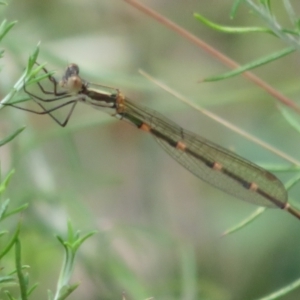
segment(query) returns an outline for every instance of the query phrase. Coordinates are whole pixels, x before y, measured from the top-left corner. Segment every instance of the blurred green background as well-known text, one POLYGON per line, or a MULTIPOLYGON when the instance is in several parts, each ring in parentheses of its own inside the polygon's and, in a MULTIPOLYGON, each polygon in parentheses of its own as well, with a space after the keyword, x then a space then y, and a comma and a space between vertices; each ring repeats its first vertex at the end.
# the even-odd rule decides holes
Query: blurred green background
MULTIPOLYGON (((242 300, 259 298, 284 286, 300 277, 300 223, 290 215, 279 210, 270 209, 252 224, 232 236, 220 238, 222 233, 256 210, 255 206, 235 199, 200 181, 170 158, 150 136, 125 123, 83 105, 78 105, 67 127, 62 129, 47 116, 38 116, 7 107, 0 114, 0 139, 25 124, 27 129, 12 142, 0 150, 2 172, 3 176, 12 168, 17 169, 7 193, 13 207, 27 202, 31 205, 22 215, 23 263, 30 265, 30 282, 40 282, 31 299, 45 299, 47 289, 54 290, 62 260, 62 250, 54 235, 66 233, 66 223, 70 218, 75 228, 84 231, 96 229, 100 232, 88 240, 80 250, 73 279, 82 283, 70 299, 121 299, 123 290, 129 299, 164 299, 242 300)), ((128 97, 158 111, 182 126, 238 153, 256 163, 290 165, 283 160, 191 109, 138 74, 138 69, 142 69, 164 82, 196 103, 212 111, 263 140, 299 159, 299 134, 289 126, 276 107, 276 100, 242 77, 214 83, 198 83, 199 79, 226 71, 228 69, 197 47, 120 0, 68 0, 62 1, 16 0, 1 8, 2 19, 18 20, 18 24, 1 44, 6 52, 1 64, 1 94, 5 95, 24 69, 28 56, 41 40, 39 62, 47 62, 47 69, 56 70, 58 79, 71 61, 80 65, 82 77, 94 82, 119 88, 128 97)), ((192 15, 196 11, 218 23, 230 25, 263 25, 262 21, 242 6, 235 20, 229 21, 229 15, 232 1, 189 0, 142 1, 242 64, 285 47, 281 41, 265 34, 227 35, 210 30, 197 22, 192 15)), ((294 54, 254 71, 255 73, 296 101, 299 93, 299 54, 294 54)), ((287 22, 281 1, 275 1, 274 9, 280 21, 287 22)), ((291 202, 299 201, 300 185, 289 193, 291 202)), ((299 290, 288 295, 283 299, 299 299, 299 290)), ((278 174, 285 183, 293 174, 278 174)))

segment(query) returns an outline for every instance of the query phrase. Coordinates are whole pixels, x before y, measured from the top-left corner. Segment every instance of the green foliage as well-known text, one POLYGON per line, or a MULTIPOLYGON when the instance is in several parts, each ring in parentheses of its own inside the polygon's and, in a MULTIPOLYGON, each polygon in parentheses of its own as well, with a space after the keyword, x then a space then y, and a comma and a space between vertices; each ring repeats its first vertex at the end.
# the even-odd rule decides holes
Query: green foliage
MULTIPOLYGON (((0 257, 1 261, 9 260, 8 256, 12 249, 15 248, 15 270, 12 271, 5 275, 0 274, 0 290, 4 290, 5 295, 9 299, 14 300, 18 299, 27 300, 36 288, 38 284, 29 285, 29 279, 28 266, 22 264, 21 230, 22 222, 18 221, 14 232, 10 233, 4 230, 0 231, 0 238, 4 239, 9 233, 10 237, 5 244, 1 242, 0 257), (7 288, 12 285, 19 286, 19 296, 15 298, 7 288)), ((71 222, 68 222, 68 240, 64 241, 60 236, 58 239, 63 246, 65 251, 65 257, 57 287, 55 297, 49 297, 49 299, 58 300, 66 299, 75 289, 80 284, 69 284, 75 264, 75 257, 79 248, 87 238, 95 233, 91 232, 80 238, 79 233, 73 231, 71 222)), ((1 100, 1 109, 15 97, 25 84, 30 85, 38 82, 46 78, 50 74, 39 74, 45 65, 36 63, 39 52, 39 46, 37 46, 33 53, 29 57, 25 70, 8 94, 1 100)), ((23 204, 16 208, 8 211, 11 200, 7 199, 0 204, 0 223, 2 224, 4 220, 12 217, 22 212, 28 208, 28 204, 23 204)), ((5 19, 0 25, 0 42, 7 35, 16 23, 16 22, 7 23, 5 19)), ((13 168, 0 183, 0 196, 3 196, 7 189, 15 170, 13 168)), ((21 133, 26 127, 22 127, 0 141, 0 147, 9 143, 21 133)), ((17 100, 13 103, 23 102, 29 100, 28 96, 26 99, 17 100)), ((3 55, 3 49, 0 53, 1 58, 3 55)), ((5 4, 2 1, 0 4, 5 4)))
POLYGON ((287 48, 285 49, 277 52, 267 56, 251 62, 231 71, 224 73, 220 75, 208 77, 203 80, 204 82, 208 82, 222 80, 235 76, 247 71, 257 68, 281 58, 294 52, 296 50, 293 48, 287 48))
MULTIPOLYGON (((18 129, 10 135, 4 139, 0 141, 0 146, 2 146, 11 141, 19 134, 25 129, 25 127, 21 127, 23 128, 18 129)), ((0 191, 1 193, 1 189, 0 191)))
MULTIPOLYGON (((6 245, 2 244, 0 255, 0 259, 4 262, 7 255, 14 246, 15 248, 15 263, 16 269, 9 274, 0 276, 0 289, 5 288, 7 284, 18 284, 20 291, 20 298, 24 300, 28 299, 29 295, 33 292, 37 285, 29 286, 29 274, 23 271, 29 268, 21 263, 21 244, 20 240, 21 222, 18 222, 17 227, 14 232, 10 234, 10 238, 6 245), (12 275, 17 274, 17 279, 12 275)), ((63 246, 65 251, 65 257, 60 276, 58 282, 55 297, 49 298, 50 299, 60 300, 65 299, 74 291, 78 284, 69 284, 74 267, 76 254, 79 248, 85 240, 96 232, 91 232, 82 237, 79 236, 79 232, 74 233, 71 222, 68 222, 68 238, 65 242, 59 235, 58 239, 63 246)), ((0 209, 0 223, 2 223, 4 219, 11 217, 25 210, 29 206, 25 204, 15 209, 8 211, 10 201, 8 199, 2 203, 0 209)), ((1 183, 0 188, 0 194, 4 193, 13 174, 14 170, 13 169, 1 183)), ((5 293, 8 298, 13 300, 16 299, 7 289, 5 293)), ((9 233, 3 230, 0 234, 0 238, 2 238, 9 233)))
POLYGON ((198 13, 194 13, 194 17, 199 21, 212 29, 225 33, 241 34, 246 33, 268 33, 273 35, 273 31, 268 28, 258 27, 235 27, 225 26, 218 24, 215 23, 206 18, 198 13))
POLYGON ((287 48, 271 54, 267 56, 243 65, 232 71, 219 75, 206 78, 202 81, 214 81, 223 80, 237 75, 272 62, 292 53, 300 48, 300 43, 299 39, 295 39, 294 36, 300 38, 299 29, 299 18, 295 17, 293 8, 288 0, 285 1, 287 14, 289 15, 291 22, 294 27, 293 29, 285 28, 278 23, 275 16, 272 12, 271 7, 271 1, 261 1, 257 4, 251 0, 236 0, 231 11, 231 18, 235 17, 239 6, 243 3, 247 4, 256 14, 266 22, 267 27, 264 28, 260 27, 230 27, 216 24, 198 13, 195 13, 194 16, 198 21, 214 30, 220 31, 224 33, 240 34, 259 33, 267 33, 279 38, 289 46, 287 48))
POLYGON ((68 236, 65 242, 61 236, 57 236, 58 241, 61 243, 64 248, 65 252, 64 259, 57 285, 57 290, 53 297, 50 291, 48 300, 64 300, 78 287, 79 283, 74 284, 70 285, 70 281, 74 267, 75 263, 75 258, 78 250, 84 241, 96 233, 96 230, 88 233, 82 237, 80 237, 80 231, 74 232, 71 222, 69 220, 68 225, 68 236))

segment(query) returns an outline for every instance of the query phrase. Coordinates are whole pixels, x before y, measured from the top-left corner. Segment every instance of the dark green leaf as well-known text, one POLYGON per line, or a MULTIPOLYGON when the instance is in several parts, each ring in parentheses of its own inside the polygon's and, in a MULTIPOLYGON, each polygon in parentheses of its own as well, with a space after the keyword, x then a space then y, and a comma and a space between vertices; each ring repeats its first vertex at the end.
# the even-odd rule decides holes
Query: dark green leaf
POLYGON ((2 258, 12 247, 15 243, 18 238, 20 232, 21 224, 22 223, 18 223, 18 226, 11 239, 9 242, 4 248, 0 254, 0 259, 2 259, 2 258))
POLYGON ((220 25, 212 22, 207 19, 201 15, 197 13, 194 13, 194 16, 196 19, 212 29, 226 33, 236 33, 234 34, 246 33, 261 32, 268 33, 273 35, 274 34, 270 29, 261 27, 232 27, 220 25))
POLYGON ((21 243, 19 239, 17 238, 16 237, 15 244, 15 261, 19 283, 21 298, 23 300, 27 300, 27 292, 28 284, 27 280, 22 271, 21 254, 21 243))
POLYGON ((15 172, 13 168, 8 174, 5 179, 1 182, 0 189, 0 194, 2 194, 6 189, 12 176, 14 173, 15 172))
POLYGON ((7 22, 5 19, 0 25, 0 41, 2 41, 2 40, 5 36, 12 28, 17 22, 18 21, 11 22, 7 24, 7 22))
POLYGON ((13 139, 26 128, 24 127, 21 128, 17 130, 13 133, 4 139, 0 141, 0 146, 2 146, 7 143, 11 141, 13 139))
POLYGON ((258 218, 266 209, 265 207, 260 207, 253 213, 249 216, 234 226, 229 229, 228 229, 222 234, 222 238, 223 237, 227 235, 231 234, 238 231, 242 229, 246 226, 248 225, 258 218))
POLYGON ((272 54, 266 57, 261 58, 257 60, 242 66, 229 72, 224 73, 220 75, 209 77, 204 79, 205 82, 216 81, 226 79, 237 75, 263 65, 280 58, 289 54, 295 51, 295 48, 291 47, 290 47, 280 51, 272 54))
POLYGON ((231 10, 230 17, 232 19, 235 17, 237 10, 241 3, 245 1, 246 0, 235 0, 231 10))

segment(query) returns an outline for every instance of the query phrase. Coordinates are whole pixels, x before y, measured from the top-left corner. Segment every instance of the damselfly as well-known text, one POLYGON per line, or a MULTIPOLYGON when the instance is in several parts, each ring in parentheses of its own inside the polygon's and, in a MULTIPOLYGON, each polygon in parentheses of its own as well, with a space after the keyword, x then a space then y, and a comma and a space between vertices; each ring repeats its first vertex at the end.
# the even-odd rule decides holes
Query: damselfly
MULTIPOLYGON (((232 152, 206 139, 184 129, 155 111, 130 100, 117 89, 90 83, 79 76, 79 67, 75 64, 70 64, 66 69, 61 81, 57 81, 52 75, 47 76, 53 86, 53 91, 47 91, 39 82, 38 85, 42 93, 46 94, 49 98, 40 97, 30 92, 24 87, 25 90, 31 97, 44 111, 36 111, 25 108, 21 109, 38 114, 48 114, 62 127, 66 126, 77 103, 81 102, 104 111, 121 120, 127 121, 139 129, 151 134, 167 153, 196 176, 214 186, 235 197, 261 206, 272 207, 278 207, 285 210, 300 219, 300 212, 289 205, 287 201, 288 197, 286 189, 280 180, 268 171, 232 152), (66 106, 70 106, 70 110, 63 122, 59 121, 51 112, 66 106), (51 109, 46 109, 44 104, 50 102, 59 103, 51 109), (67 101, 59 104, 63 99, 67 101)), ((48 73, 44 67, 43 72, 48 73)), ((15 106, 15 104, 5 104, 15 106)))

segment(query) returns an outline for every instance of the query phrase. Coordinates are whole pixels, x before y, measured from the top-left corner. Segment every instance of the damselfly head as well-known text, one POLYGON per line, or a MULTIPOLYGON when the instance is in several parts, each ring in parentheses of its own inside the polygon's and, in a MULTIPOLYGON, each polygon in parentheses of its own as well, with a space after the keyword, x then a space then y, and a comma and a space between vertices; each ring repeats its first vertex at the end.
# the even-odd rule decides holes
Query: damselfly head
POLYGON ((65 71, 64 77, 78 76, 79 74, 79 68, 77 64, 73 63, 72 63, 70 64, 69 64, 65 71))
POLYGON ((79 69, 78 65, 74 64, 70 64, 66 69, 65 73, 62 78, 62 79, 59 84, 60 84, 60 86, 68 90, 68 92, 73 93, 78 93, 82 90, 83 82, 81 78, 79 76, 79 69))

